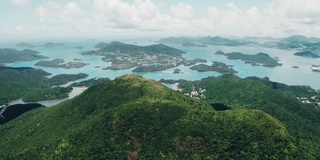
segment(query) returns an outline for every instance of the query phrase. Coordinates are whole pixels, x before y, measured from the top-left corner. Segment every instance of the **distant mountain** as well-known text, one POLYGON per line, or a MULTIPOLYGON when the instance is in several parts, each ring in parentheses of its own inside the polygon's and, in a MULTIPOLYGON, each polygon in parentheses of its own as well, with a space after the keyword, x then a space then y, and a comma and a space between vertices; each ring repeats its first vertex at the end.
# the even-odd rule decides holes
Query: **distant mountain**
POLYGON ((289 42, 306 42, 315 43, 320 42, 320 38, 316 38, 312 37, 309 38, 305 36, 301 35, 296 35, 292 36, 282 39, 282 41, 289 42))
POLYGON ((131 159, 255 159, 304 159, 308 152, 298 152, 299 147, 280 121, 259 110, 237 110, 217 111, 203 101, 183 95, 160 84, 155 81, 132 75, 126 75, 113 80, 90 88, 77 97, 53 107, 36 109, 26 113, 0 127, 1 146, 0 159, 131 159))
POLYGON ((196 38, 186 37, 170 37, 161 39, 158 41, 157 42, 163 43, 180 44, 187 44, 187 45, 191 43, 195 44, 195 43, 199 44, 208 45, 221 45, 232 46, 243 45, 244 43, 238 40, 229 39, 227 38, 223 38, 218 36, 212 37, 208 36, 206 37, 200 37, 196 38))
POLYGON ((215 54, 219 55, 223 55, 227 57, 228 59, 235 60, 240 60, 244 61, 244 62, 252 65, 253 66, 259 66, 261 65, 265 67, 271 67, 282 66, 282 64, 280 63, 275 59, 269 56, 268 54, 264 53, 259 53, 255 55, 249 55, 238 52, 225 53, 219 50, 215 54))
POLYGON ((155 42, 159 43, 163 43, 176 44, 182 44, 191 42, 196 40, 198 38, 186 37, 166 37, 168 38, 163 38, 155 42))
POLYGON ((107 46, 107 43, 101 42, 100 43, 94 46, 94 48, 99 48, 99 49, 103 48, 107 46))
POLYGON ((310 58, 320 58, 320 55, 314 53, 309 51, 305 51, 301 52, 298 52, 293 55, 298 56, 300 56, 310 58))
POLYGON ((198 41, 204 44, 215 45, 222 45, 231 46, 242 45, 242 43, 237 41, 238 40, 232 40, 227 38, 223 38, 218 36, 213 37, 207 36, 209 37, 204 37, 206 38, 202 39, 198 41))
POLYGON ((6 49, 0 49, 0 63, 11 63, 23 61, 30 61, 42 59, 47 59, 48 57, 40 55, 39 54, 38 56, 39 52, 27 49, 20 51, 14 49, 10 49, 4 48, 6 49))
POLYGON ((20 48, 31 48, 36 47, 36 46, 29 43, 21 42, 17 44, 13 47, 20 48))
POLYGON ((61 43, 48 42, 40 46, 45 47, 53 47, 62 46, 65 44, 61 43))
POLYGON ((132 54, 141 52, 149 54, 161 54, 176 55, 180 55, 183 53, 185 53, 185 51, 180 50, 167 46, 163 44, 155 44, 147 46, 141 46, 123 43, 114 41, 107 44, 102 42, 95 46, 96 48, 100 48, 100 51, 103 52, 123 53, 129 54, 132 53, 132 54))
POLYGON ((196 41, 192 41, 192 42, 183 43, 182 46, 191 47, 209 47, 207 45, 200 43, 196 41))

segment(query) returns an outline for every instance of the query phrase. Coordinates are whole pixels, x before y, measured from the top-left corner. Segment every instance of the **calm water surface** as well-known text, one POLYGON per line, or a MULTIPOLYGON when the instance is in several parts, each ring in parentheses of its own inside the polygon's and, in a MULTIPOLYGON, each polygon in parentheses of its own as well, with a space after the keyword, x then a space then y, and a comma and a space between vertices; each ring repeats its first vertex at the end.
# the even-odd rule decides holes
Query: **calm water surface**
MULTIPOLYGON (((315 89, 320 89, 320 73, 314 72, 310 70, 311 65, 320 65, 320 60, 316 59, 299 57, 292 55, 297 51, 291 50, 285 50, 256 47, 238 46, 234 47, 224 46, 210 46, 206 48, 186 47, 179 45, 168 45, 188 52, 182 56, 193 59, 196 58, 202 58, 207 60, 209 65, 213 61, 217 61, 225 63, 229 65, 233 65, 235 70, 239 72, 237 75, 242 78, 250 76, 265 77, 269 77, 271 80, 292 85, 307 85, 312 87, 315 89), (257 66, 252 66, 239 60, 228 60, 224 55, 215 55, 214 53, 219 50, 226 52, 241 52, 245 54, 255 54, 262 52, 269 54, 272 57, 279 57, 280 61, 284 65, 272 68, 257 66), (299 68, 292 68, 292 66, 298 66, 299 68)), ((44 70, 54 75, 66 73, 70 74, 85 73, 90 76, 86 79, 97 77, 107 77, 112 79, 125 74, 132 74, 131 69, 116 71, 108 70, 104 70, 95 67, 99 66, 104 67, 112 65, 109 63, 103 62, 99 56, 87 56, 81 55, 82 52, 96 50, 92 47, 102 41, 107 43, 113 40, 106 40, 90 41, 87 40, 83 41, 53 41, 56 42, 64 43, 64 46, 53 47, 49 48, 41 47, 30 48, 40 52, 41 55, 50 57, 50 60, 58 58, 62 58, 67 62, 74 61, 74 58, 83 60, 81 61, 91 64, 79 69, 47 68, 33 65, 38 61, 21 62, 8 65, 14 67, 31 67, 44 70), (75 47, 83 47, 83 49, 78 49, 75 47)), ((210 76, 218 76, 222 74, 215 72, 197 72, 189 69, 190 66, 180 66, 160 72, 138 73, 138 75, 156 80, 165 79, 175 79, 198 80, 210 76), (183 74, 173 74, 173 70, 177 68, 182 70, 183 74)), ((152 41, 140 39, 141 40, 121 40, 121 42, 132 44, 135 42, 139 45, 149 45, 155 43, 152 41)), ((19 42, 1 43, 0 48, 11 48, 19 42)), ((30 42, 31 44, 38 45, 46 43, 47 41, 41 42, 30 42)))

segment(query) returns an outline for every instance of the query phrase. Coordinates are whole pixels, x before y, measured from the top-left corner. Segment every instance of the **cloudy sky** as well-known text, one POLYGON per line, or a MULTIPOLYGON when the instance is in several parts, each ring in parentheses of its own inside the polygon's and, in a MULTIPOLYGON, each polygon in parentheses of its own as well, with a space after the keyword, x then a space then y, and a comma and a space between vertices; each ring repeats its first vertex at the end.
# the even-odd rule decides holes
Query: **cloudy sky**
POLYGON ((50 38, 61 37, 72 38, 119 37, 133 37, 137 36, 141 37, 164 36, 204 36, 209 35, 213 36, 217 35, 254 36, 264 36, 283 37, 296 34, 316 37, 320 37, 320 5, 319 0, 91 0, 90 0, 0 0, 0 39, 39 38, 50 38))

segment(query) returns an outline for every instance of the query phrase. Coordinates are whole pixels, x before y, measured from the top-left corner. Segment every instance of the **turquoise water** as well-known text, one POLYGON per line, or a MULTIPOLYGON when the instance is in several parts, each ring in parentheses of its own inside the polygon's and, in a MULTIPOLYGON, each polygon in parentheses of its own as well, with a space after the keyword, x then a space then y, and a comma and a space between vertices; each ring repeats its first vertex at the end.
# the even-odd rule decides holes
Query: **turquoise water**
MULTIPOLYGON (((313 65, 320 65, 320 60, 316 59, 299 57, 292 55, 297 51, 291 50, 285 50, 256 47, 238 46, 234 47, 224 46, 210 46, 206 48, 196 48, 184 47, 180 45, 168 45, 188 52, 182 56, 193 59, 196 58, 201 58, 205 59, 210 63, 213 61, 217 61, 225 63, 229 65, 233 65, 235 70, 239 71, 238 76, 243 78, 248 76, 269 77, 271 80, 292 85, 308 85, 315 89, 320 89, 320 85, 319 81, 320 77, 320 73, 312 72, 310 68, 313 65), (252 66, 239 60, 228 60, 225 56, 213 54, 219 50, 226 52, 241 52, 245 54, 255 54, 262 52, 269 54, 272 57, 279 57, 280 61, 284 65, 278 67, 270 68, 258 66, 252 66), (299 69, 292 68, 292 66, 299 66, 299 69)), ((40 47, 30 48, 40 52, 41 55, 50 57, 49 61, 56 58, 61 58, 68 62, 76 58, 78 59, 82 59, 83 62, 90 63, 90 65, 78 69, 48 68, 33 65, 40 60, 35 61, 15 63, 8 65, 14 67, 32 67, 46 71, 53 75, 65 73, 71 74, 84 73, 89 75, 88 79, 96 77, 107 77, 112 79, 125 74, 132 74, 131 69, 117 71, 107 70, 103 70, 100 68, 94 68, 97 66, 105 67, 111 65, 111 63, 106 63, 101 60, 101 57, 95 56, 87 56, 81 55, 82 52, 87 51, 94 50, 93 46, 102 41, 105 42, 109 42, 112 40, 106 40, 90 41, 86 40, 82 41, 78 40, 79 41, 53 41, 56 42, 61 42, 66 45, 62 46, 49 48, 40 47), (82 49, 78 49, 75 47, 85 47, 82 49)), ((218 76, 222 74, 214 72, 198 72, 190 70, 189 67, 183 66, 179 66, 175 68, 178 68, 182 70, 183 74, 173 74, 174 68, 161 72, 139 73, 138 75, 156 80, 165 79, 175 79, 198 80, 210 76, 218 76)), ((141 40, 120 40, 123 42, 133 44, 134 41, 139 45, 146 45, 153 44, 153 41, 140 39, 141 40)), ((11 48, 19 42, 8 42, 0 44, 0 48, 11 48)), ((38 42, 30 42, 31 44, 38 45, 46 43, 48 41, 38 42)))

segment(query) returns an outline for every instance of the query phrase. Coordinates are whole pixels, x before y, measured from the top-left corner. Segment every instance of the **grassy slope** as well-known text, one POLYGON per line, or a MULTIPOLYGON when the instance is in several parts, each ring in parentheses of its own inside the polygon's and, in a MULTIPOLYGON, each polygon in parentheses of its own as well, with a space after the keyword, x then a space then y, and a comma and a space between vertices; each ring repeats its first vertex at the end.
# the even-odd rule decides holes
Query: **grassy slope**
POLYGON ((296 154, 296 147, 284 126, 277 120, 261 111, 253 110, 234 110, 219 112, 212 109, 209 105, 202 101, 187 97, 165 87, 154 81, 131 75, 127 75, 91 88, 72 100, 66 101, 52 108, 37 109, 27 113, 12 121, 0 127, 0 147, 3 152, 0 153, 0 158, 13 159, 62 159, 133 159, 137 158, 144 159, 231 159, 292 159, 302 155, 296 154))

